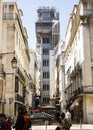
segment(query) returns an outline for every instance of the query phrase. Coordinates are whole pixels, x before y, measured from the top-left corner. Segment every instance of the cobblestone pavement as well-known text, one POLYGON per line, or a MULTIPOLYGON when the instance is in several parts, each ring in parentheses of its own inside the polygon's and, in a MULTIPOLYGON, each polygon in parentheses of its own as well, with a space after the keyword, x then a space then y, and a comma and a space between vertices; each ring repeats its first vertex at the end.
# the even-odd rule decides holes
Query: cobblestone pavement
MULTIPOLYGON (((84 125, 77 124, 73 124, 70 130, 93 130, 93 124, 82 124, 84 125)), ((39 125, 41 126, 37 125, 39 126, 32 126, 32 130, 55 130, 56 126, 57 125, 39 125)), ((30 130, 31 130, 31 129, 30 128, 30 130)))
MULTIPOLYGON (((77 124, 72 124, 72 126, 70 130, 93 130, 93 124, 81 124, 83 125, 77 124)), ((33 125, 32 128, 28 129, 31 130, 55 130, 56 126, 57 125, 33 125)), ((11 129, 14 130, 16 129, 11 129)))

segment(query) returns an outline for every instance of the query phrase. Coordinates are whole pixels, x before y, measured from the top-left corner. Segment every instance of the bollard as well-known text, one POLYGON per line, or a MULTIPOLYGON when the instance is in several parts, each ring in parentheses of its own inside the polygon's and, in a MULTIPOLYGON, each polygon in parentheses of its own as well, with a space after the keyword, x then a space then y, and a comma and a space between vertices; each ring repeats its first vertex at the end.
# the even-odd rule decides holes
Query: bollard
POLYGON ((45 120, 45 130, 47 130, 47 126, 48 122, 49 121, 45 120))
POLYGON ((82 130, 82 121, 80 117, 80 130, 82 130))

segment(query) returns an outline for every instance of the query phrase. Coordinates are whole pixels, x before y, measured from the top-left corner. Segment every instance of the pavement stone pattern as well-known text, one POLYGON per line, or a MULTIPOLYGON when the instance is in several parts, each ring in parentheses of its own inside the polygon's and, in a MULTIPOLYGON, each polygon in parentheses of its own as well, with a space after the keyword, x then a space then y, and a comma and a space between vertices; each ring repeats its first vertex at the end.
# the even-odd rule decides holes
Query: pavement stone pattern
MULTIPOLYGON (((72 130, 93 130, 93 124, 81 124, 83 125, 79 124, 72 124, 71 128, 69 129, 72 130)), ((33 127, 28 130, 55 130, 56 126, 57 125, 42 125, 38 126, 31 126, 33 127)))

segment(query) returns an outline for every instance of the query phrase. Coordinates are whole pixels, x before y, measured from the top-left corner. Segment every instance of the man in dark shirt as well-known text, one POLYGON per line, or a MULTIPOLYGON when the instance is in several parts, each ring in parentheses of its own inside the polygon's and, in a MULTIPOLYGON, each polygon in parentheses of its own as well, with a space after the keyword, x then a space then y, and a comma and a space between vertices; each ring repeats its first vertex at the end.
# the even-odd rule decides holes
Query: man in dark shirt
POLYGON ((14 130, 23 130, 24 124, 24 109, 21 107, 19 107, 18 110, 18 115, 17 120, 15 124, 16 125, 12 127, 16 129, 14 130))
POLYGON ((7 130, 7 124, 6 119, 6 115, 2 113, 1 115, 0 113, 0 130, 7 130))

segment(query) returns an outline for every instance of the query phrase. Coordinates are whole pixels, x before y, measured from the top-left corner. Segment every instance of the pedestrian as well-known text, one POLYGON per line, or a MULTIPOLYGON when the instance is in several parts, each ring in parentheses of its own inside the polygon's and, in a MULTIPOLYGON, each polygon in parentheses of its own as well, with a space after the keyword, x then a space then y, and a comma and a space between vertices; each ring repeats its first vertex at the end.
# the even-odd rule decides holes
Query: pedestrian
POLYGON ((72 126, 71 119, 71 114, 69 110, 67 110, 65 114, 65 118, 66 118, 70 126, 72 126))
POLYGON ((65 113, 63 112, 61 113, 62 125, 64 130, 70 130, 70 126, 66 118, 65 117, 65 113))
POLYGON ((55 114, 56 122, 58 123, 60 115, 60 111, 58 109, 55 114))
POLYGON ((7 130, 12 130, 11 118, 9 118, 11 117, 7 118, 7 130))
POLYGON ((69 126, 67 120, 65 118, 65 113, 63 111, 60 115, 57 125, 57 126, 55 130, 69 130, 69 126))
POLYGON ((6 115, 2 113, 1 115, 0 113, 0 130, 7 130, 7 124, 6 119, 6 115))
POLYGON ((64 130, 62 124, 62 120, 60 116, 57 121, 57 126, 55 130, 64 130))
POLYGON ((19 107, 18 110, 18 115, 15 125, 12 127, 16 129, 14 130, 23 130, 24 126, 24 108, 23 107, 19 107))
POLYGON ((30 127, 31 129, 32 124, 30 115, 28 114, 26 110, 25 109, 24 116, 24 125, 23 130, 29 130, 30 127))

